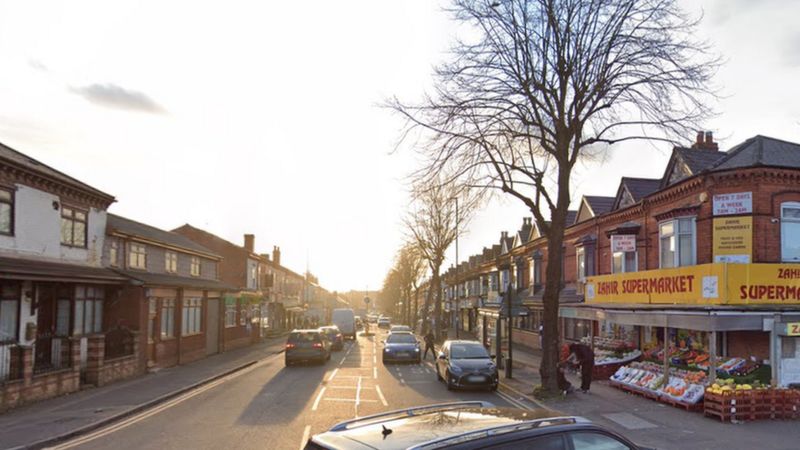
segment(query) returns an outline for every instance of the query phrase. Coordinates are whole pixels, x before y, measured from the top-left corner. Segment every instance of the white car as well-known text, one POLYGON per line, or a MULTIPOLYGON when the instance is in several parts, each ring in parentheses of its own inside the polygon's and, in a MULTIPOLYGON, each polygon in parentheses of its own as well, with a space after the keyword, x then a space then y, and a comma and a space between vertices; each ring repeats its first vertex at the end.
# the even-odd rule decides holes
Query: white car
POLYGON ((341 308, 339 309, 334 309, 332 313, 332 324, 337 326, 346 339, 348 337, 355 340, 356 334, 355 315, 353 309, 341 308))
POLYGON ((412 332, 411 327, 404 325, 395 325, 391 326, 390 331, 391 333, 400 332, 412 332))
POLYGON ((391 326, 391 319, 387 317, 382 317, 378 319, 378 327, 381 328, 389 329, 391 326))

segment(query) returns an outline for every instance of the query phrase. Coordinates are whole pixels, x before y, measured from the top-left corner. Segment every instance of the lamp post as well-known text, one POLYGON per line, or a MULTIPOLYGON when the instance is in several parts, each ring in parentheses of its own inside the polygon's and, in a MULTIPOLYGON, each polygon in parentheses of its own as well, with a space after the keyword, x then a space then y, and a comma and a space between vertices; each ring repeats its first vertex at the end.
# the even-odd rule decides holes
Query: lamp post
POLYGON ((455 319, 454 323, 456 331, 456 339, 458 339, 460 334, 459 327, 460 329, 460 300, 459 295, 460 291, 459 286, 459 257, 458 253, 459 245, 459 218, 458 197, 452 197, 451 199, 455 201, 455 212, 456 216, 455 229, 455 265, 456 269, 455 274, 456 283, 455 308, 455 319))

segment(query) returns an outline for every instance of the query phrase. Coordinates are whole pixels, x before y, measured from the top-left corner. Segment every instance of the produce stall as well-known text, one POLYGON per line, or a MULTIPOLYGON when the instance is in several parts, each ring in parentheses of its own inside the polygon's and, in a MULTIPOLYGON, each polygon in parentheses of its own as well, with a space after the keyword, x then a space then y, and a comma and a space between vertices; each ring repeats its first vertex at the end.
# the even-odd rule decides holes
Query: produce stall
POLYGON ((623 390, 641 395, 661 402, 691 410, 699 410, 706 388, 706 373, 699 371, 693 371, 671 368, 667 377, 662 366, 651 362, 635 362, 628 365, 621 367, 609 379, 610 384, 623 390))
MULTIPOLYGON (((642 356, 642 351, 636 348, 636 342, 622 339, 595 336, 593 348, 595 358, 593 370, 593 380, 603 380, 607 379, 621 367, 631 362, 639 360, 642 356)), ((591 346, 591 341, 589 337, 582 339, 582 343, 591 346)))
POLYGON ((800 406, 800 391, 791 389, 754 386, 747 384, 735 384, 732 378, 714 384, 707 388, 705 393, 704 412, 705 417, 713 417, 725 422, 784 419, 797 419, 800 406))

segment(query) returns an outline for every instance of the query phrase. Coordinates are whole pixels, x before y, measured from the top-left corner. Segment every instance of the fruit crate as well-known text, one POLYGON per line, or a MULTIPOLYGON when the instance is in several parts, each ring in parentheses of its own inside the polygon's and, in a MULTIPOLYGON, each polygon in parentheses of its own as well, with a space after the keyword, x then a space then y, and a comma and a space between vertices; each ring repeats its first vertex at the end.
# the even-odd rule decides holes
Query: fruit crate
POLYGON ((659 398, 660 402, 691 412, 699 412, 704 411, 704 402, 705 401, 701 400, 696 403, 691 403, 672 398, 668 396, 664 395, 659 398))

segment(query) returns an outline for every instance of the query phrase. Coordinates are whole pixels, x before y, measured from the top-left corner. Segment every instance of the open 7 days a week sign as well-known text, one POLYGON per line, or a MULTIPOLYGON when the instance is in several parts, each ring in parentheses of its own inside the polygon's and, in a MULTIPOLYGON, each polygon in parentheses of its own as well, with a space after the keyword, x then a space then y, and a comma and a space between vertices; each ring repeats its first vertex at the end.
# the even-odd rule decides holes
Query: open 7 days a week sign
POLYGON ((715 263, 684 267, 588 277, 586 291, 586 303, 671 304, 800 304, 800 266, 784 264, 735 264, 715 263))

